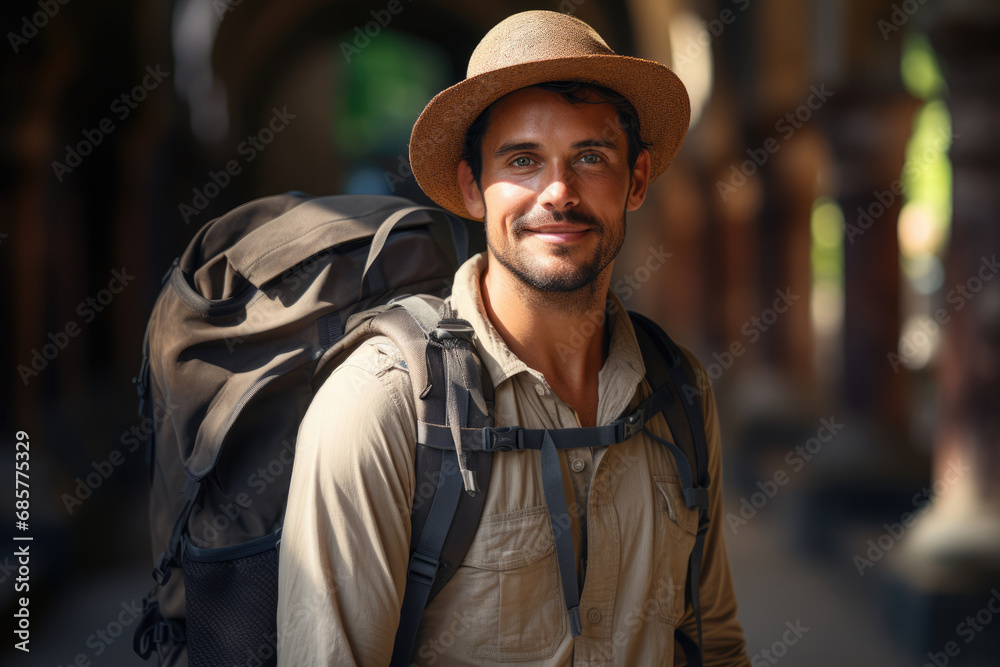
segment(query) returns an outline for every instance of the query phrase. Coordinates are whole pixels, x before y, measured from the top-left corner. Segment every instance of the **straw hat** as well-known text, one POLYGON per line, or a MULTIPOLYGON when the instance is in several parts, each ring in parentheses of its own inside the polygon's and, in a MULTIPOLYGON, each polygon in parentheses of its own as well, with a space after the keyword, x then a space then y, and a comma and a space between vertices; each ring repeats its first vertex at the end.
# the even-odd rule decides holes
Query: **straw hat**
POLYGON ((468 128, 478 115, 496 100, 518 89, 549 81, 575 81, 598 84, 614 90, 628 99, 638 112, 642 139, 651 144, 651 181, 666 169, 675 156, 688 129, 690 106, 686 88, 671 70, 657 62, 615 54, 595 30, 583 21, 562 13, 546 11, 526 11, 509 17, 490 30, 477 46, 470 59, 466 79, 436 95, 427 105, 414 125, 409 146, 410 166, 421 189, 439 205, 465 218, 475 219, 466 209, 456 176, 468 128))

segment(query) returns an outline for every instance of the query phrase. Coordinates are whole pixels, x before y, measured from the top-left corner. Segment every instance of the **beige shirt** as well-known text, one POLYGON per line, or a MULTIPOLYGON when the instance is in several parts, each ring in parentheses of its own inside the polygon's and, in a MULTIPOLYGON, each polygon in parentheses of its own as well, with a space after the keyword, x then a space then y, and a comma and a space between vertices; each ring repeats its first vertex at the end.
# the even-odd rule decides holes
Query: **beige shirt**
MULTIPOLYGON (((420 665, 497 665, 511 663, 550 665, 671 665, 683 663, 683 652, 674 643, 674 627, 681 626, 694 635, 694 620, 684 596, 688 557, 695 540, 697 513, 685 506, 675 463, 665 447, 641 433, 622 443, 608 447, 560 450, 571 528, 581 572, 582 525, 586 527, 588 554, 580 605, 583 634, 572 637, 561 587, 554 541, 542 487, 538 451, 496 452, 483 517, 464 562, 423 614, 411 662, 420 665)), ((415 492, 414 454, 416 436, 414 398, 400 352, 383 337, 364 344, 321 386, 300 427, 280 552, 278 623, 278 665, 387 665, 391 655, 403 596, 410 544, 410 512, 415 492)), ((542 376, 514 355, 488 320, 480 297, 479 278, 487 263, 480 254, 464 264, 456 275, 451 305, 475 328, 478 350, 495 385, 496 424, 558 429, 579 426, 575 412, 555 395, 542 376)), ((716 406, 710 390, 700 398, 707 429, 711 483, 711 525, 706 540, 701 587, 705 665, 749 665, 739 624, 723 535, 721 452, 716 406)), ((599 375, 598 425, 608 424, 651 393, 630 319, 613 293, 614 306, 609 355, 599 375)), ((655 434, 671 440, 665 419, 659 414, 647 426, 655 434)))

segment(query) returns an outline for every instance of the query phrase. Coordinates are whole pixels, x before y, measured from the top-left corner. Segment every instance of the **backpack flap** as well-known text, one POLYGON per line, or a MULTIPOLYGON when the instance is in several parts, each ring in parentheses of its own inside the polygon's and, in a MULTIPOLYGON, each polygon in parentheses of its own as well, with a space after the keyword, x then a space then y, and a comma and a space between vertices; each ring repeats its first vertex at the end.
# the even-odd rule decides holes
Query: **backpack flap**
POLYGON ((184 462, 187 475, 194 480, 200 480, 214 468, 230 430, 247 405, 272 382, 315 359, 314 351, 306 347, 299 347, 275 355, 264 366, 233 374, 217 395, 200 426, 191 452, 184 462))
MULTIPOLYGON (((342 195, 316 198, 304 202, 248 234, 225 253, 233 270, 259 288, 316 254, 330 248, 373 237, 382 223, 396 211, 414 206, 411 201, 396 197, 381 197, 358 195, 342 195)), ((403 228, 429 225, 433 220, 427 212, 420 211, 406 217, 398 226, 403 228)))

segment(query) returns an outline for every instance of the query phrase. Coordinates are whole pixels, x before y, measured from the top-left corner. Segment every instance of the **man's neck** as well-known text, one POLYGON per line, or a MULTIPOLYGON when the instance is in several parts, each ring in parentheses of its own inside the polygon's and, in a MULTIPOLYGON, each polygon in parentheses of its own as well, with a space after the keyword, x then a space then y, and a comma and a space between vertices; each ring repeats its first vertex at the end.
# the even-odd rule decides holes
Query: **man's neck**
POLYGON ((571 293, 555 293, 543 292, 527 286, 491 257, 480 279, 480 288, 487 315, 510 349, 529 367, 542 373, 554 392, 575 411, 581 426, 595 426, 598 403, 598 376, 607 355, 610 336, 607 332, 605 310, 611 270, 610 264, 592 284, 580 291, 571 293))

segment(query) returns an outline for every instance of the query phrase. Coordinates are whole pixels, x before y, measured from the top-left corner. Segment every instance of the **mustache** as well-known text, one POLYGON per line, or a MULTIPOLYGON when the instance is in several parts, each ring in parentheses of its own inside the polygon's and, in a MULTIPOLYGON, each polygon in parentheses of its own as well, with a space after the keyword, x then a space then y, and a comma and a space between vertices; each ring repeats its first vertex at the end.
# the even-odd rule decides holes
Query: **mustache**
POLYGON ((586 225, 599 233, 603 230, 603 226, 597 218, 576 209, 569 209, 564 212, 555 211, 551 212, 533 212, 514 219, 511 224, 511 232, 516 234, 526 229, 533 229, 544 225, 566 221, 586 225))

